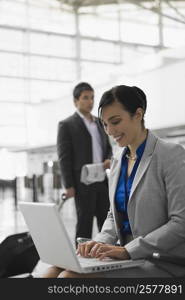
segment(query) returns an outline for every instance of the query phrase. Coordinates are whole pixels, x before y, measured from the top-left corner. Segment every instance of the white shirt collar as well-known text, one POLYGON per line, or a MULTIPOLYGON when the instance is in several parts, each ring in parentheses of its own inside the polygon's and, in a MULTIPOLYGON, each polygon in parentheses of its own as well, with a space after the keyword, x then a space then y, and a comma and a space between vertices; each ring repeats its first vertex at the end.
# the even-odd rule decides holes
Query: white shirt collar
POLYGON ((84 115, 78 110, 76 110, 77 114, 83 119, 85 119, 84 115))
MULTIPOLYGON (((90 120, 86 119, 84 115, 77 109, 76 111, 79 116, 84 120, 86 120, 90 122, 90 120)), ((91 114, 93 122, 95 121, 95 117, 92 115, 91 114)))

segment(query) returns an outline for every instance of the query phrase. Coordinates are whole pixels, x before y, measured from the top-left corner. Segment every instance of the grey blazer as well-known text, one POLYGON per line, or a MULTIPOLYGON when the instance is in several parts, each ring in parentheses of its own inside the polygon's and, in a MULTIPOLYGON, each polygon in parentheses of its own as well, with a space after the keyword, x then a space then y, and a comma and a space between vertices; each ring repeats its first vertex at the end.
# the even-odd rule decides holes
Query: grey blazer
MULTIPOLYGON (((133 240, 125 245, 125 247, 129 253, 132 259, 148 258, 154 252, 159 252, 163 254, 173 255, 177 255, 185 258, 185 149, 180 145, 166 142, 156 136, 149 130, 144 152, 135 176, 132 187, 128 203, 128 215, 133 236, 133 240)), ((125 148, 113 159, 110 172, 109 183, 110 210, 103 226, 102 230, 93 240, 113 244, 120 240, 121 245, 124 245, 124 240, 120 233, 121 223, 120 217, 116 210, 114 200, 115 192, 120 172, 121 162, 122 157, 125 152, 125 148)))

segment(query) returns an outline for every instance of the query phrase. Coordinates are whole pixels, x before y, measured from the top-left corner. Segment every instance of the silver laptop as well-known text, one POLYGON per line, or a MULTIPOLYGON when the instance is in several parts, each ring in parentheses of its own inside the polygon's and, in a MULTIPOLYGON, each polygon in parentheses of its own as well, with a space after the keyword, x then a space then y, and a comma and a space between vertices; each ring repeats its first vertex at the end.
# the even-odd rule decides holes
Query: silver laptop
POLYGON ((105 259, 101 261, 96 258, 86 258, 76 255, 76 251, 69 237, 61 218, 57 205, 52 203, 39 203, 21 202, 19 206, 38 252, 41 260, 46 263, 52 265, 67 269, 80 273, 89 273, 106 271, 137 266, 143 264, 144 260, 138 260, 134 261, 130 260, 121 260, 105 259))

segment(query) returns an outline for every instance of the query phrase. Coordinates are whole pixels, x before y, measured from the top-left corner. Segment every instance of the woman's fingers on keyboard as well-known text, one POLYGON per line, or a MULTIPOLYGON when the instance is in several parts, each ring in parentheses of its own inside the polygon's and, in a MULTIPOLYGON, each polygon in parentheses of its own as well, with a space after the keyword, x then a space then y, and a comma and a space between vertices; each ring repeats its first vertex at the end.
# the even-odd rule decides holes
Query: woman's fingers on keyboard
POLYGON ((92 247, 92 248, 90 252, 91 257, 97 257, 98 253, 101 251, 102 247, 104 247, 102 243, 98 243, 96 244, 92 247))
POLYGON ((104 244, 100 245, 100 247, 96 250, 95 257, 99 258, 102 254, 114 249, 114 246, 110 245, 102 245, 104 244))
POLYGON ((84 257, 88 257, 90 256, 90 252, 92 248, 96 243, 95 241, 89 241, 87 242, 86 242, 78 244, 77 253, 78 254, 79 254, 84 257))

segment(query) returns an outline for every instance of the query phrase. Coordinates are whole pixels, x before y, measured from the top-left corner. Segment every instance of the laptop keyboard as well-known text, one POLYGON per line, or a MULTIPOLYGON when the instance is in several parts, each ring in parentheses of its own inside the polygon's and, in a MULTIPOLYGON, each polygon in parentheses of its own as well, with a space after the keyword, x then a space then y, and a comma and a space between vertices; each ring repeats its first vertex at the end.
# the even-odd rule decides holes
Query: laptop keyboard
POLYGON ((91 266, 99 266, 107 264, 107 262, 111 262, 114 260, 107 258, 102 261, 96 258, 87 258, 79 256, 78 255, 78 259, 80 263, 81 264, 85 267, 88 266, 86 267, 91 266))

